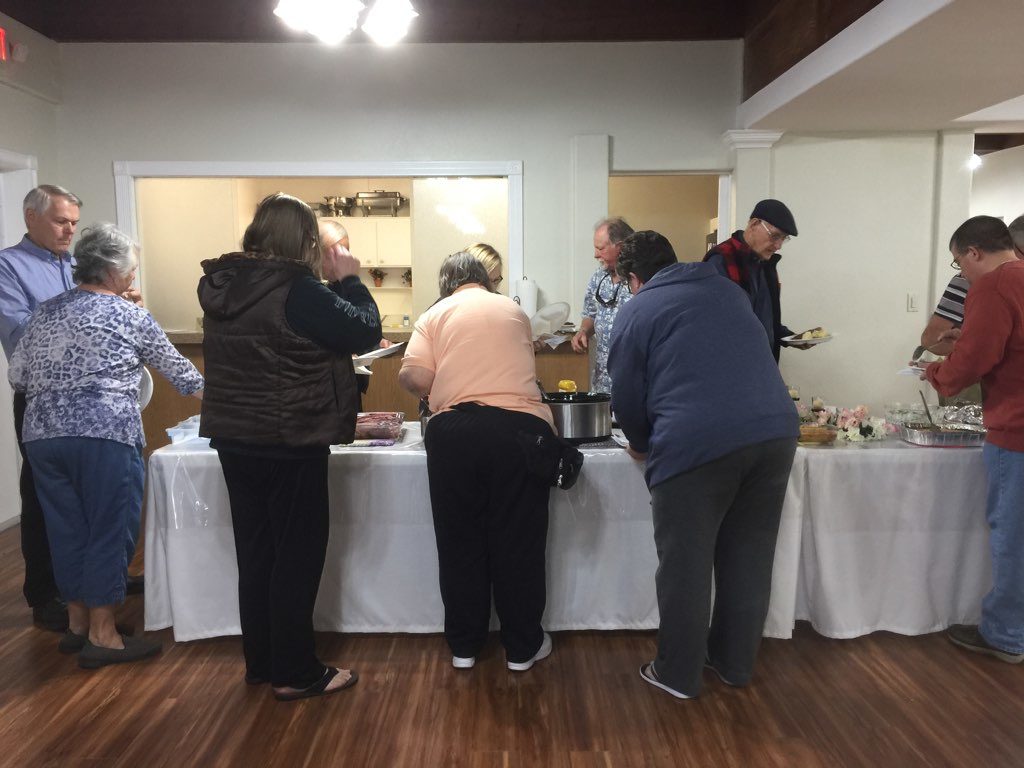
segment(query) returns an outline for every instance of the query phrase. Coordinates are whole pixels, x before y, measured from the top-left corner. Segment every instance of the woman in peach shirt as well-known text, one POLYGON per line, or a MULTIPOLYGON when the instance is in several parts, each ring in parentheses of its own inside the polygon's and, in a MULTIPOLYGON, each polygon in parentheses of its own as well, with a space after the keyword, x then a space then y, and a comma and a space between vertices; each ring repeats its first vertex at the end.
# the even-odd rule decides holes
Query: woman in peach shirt
POLYGON ((492 589, 509 670, 524 671, 551 652, 551 637, 540 627, 546 599, 545 558, 550 480, 530 470, 528 450, 541 437, 553 437, 553 420, 536 384, 536 372, 529 320, 513 300, 493 292, 485 266, 471 254, 460 252, 446 258, 441 267, 439 281, 441 299, 417 320, 399 375, 400 384, 416 396, 427 396, 433 416, 425 437, 429 483, 439 561, 441 597, 445 607, 445 633, 456 669, 471 669, 488 636, 492 589))

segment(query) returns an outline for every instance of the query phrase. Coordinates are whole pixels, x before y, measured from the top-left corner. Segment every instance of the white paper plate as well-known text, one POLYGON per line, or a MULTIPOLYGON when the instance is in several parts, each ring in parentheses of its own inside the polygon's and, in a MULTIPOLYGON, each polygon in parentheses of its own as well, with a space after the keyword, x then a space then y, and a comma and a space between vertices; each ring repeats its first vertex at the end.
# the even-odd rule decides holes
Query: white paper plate
POLYGON ((556 302, 540 309, 530 320, 533 335, 536 339, 540 335, 553 333, 561 328, 568 318, 570 311, 570 304, 563 302, 556 302))
POLYGON ((143 366, 138 398, 140 410, 146 408, 152 397, 154 384, 152 376, 146 367, 143 366))

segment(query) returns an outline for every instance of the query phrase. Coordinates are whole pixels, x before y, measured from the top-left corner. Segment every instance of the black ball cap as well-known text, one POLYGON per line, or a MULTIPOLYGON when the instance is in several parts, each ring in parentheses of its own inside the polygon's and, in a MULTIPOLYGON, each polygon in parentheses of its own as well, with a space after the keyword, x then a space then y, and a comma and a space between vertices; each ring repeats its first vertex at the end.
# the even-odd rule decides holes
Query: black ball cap
POLYGON ((797 237, 798 233, 793 215, 787 206, 779 200, 771 199, 759 200, 749 218, 762 220, 771 224, 788 235, 797 237))

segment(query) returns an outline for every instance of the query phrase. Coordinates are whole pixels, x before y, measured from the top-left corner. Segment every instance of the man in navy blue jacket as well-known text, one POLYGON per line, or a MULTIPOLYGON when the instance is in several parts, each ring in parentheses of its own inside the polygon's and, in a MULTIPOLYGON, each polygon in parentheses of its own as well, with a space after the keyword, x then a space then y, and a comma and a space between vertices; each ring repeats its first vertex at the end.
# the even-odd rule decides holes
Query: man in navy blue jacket
POLYGON ((678 263, 670 243, 657 232, 637 232, 624 241, 617 268, 635 296, 621 311, 612 334, 609 364, 613 384, 612 409, 630 444, 630 454, 646 461, 646 480, 651 492, 655 539, 659 557, 656 585, 661 619, 656 660, 640 668, 643 679, 681 699, 698 695, 705 664, 727 684, 743 686, 750 681, 768 607, 777 532, 799 430, 798 416, 766 340, 766 334, 742 289, 707 263, 678 263), (716 601, 711 613, 711 573, 715 576, 716 601))

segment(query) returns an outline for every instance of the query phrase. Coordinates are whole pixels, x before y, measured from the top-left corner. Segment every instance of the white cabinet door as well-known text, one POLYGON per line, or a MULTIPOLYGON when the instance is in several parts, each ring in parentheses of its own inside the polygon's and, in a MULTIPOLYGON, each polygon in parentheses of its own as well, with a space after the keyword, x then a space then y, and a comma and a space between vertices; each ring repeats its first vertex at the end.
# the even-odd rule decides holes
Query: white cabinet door
POLYGON ((364 267, 376 266, 379 262, 377 261, 378 241, 376 222, 368 217, 361 218, 355 217, 346 217, 336 219, 349 232, 350 249, 354 256, 359 259, 364 267))
POLYGON ((407 217, 380 217, 375 220, 377 224, 377 248, 378 264, 384 266, 392 266, 411 267, 411 219, 407 217))

